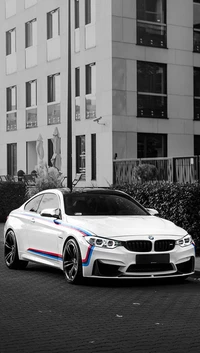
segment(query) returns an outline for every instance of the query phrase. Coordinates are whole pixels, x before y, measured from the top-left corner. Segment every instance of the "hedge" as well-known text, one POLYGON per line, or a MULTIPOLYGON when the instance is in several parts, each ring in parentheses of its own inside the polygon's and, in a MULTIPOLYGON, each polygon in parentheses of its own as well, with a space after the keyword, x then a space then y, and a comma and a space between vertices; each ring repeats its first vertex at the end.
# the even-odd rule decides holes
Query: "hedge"
POLYGON ((26 185, 23 183, 12 182, 8 181, 9 182, 0 182, 0 222, 5 222, 6 219, 9 213, 14 209, 19 207, 25 202, 26 196, 26 185))
POLYGON ((147 183, 130 184, 132 185, 126 184, 118 186, 114 186, 115 189, 119 189, 126 192, 132 196, 143 205, 147 207, 156 209, 159 213, 160 217, 170 220, 187 231, 193 238, 195 240, 197 252, 200 252, 200 186, 198 183, 194 184, 183 184, 164 182, 145 182, 147 183))

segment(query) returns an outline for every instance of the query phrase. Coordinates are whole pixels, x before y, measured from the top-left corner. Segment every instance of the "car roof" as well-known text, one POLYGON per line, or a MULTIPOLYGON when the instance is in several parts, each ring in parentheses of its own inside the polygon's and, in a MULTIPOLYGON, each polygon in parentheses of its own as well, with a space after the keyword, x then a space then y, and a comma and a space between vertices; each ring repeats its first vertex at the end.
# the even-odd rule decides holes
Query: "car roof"
POLYGON ((76 188, 71 191, 68 189, 64 189, 66 188, 58 189, 64 194, 70 194, 68 193, 77 194, 82 194, 80 193, 89 194, 101 194, 118 195, 125 195, 130 196, 125 193, 125 192, 118 190, 107 188, 92 188, 87 187, 83 188, 76 188))

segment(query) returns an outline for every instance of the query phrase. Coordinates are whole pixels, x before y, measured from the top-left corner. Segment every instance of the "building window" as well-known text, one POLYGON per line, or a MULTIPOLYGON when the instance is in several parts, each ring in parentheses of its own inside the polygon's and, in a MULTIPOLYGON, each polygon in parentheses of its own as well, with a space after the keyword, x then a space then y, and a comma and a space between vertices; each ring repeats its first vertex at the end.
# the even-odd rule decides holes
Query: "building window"
POLYGON ((17 144, 15 143, 10 143, 12 144, 7 144, 7 174, 12 176, 17 175, 17 144))
POLYGON ((47 105, 48 124, 55 124, 60 123, 60 73, 56 73, 58 74, 51 75, 47 77, 47 93, 48 91, 47 97, 48 107, 47 105))
POLYGON ((89 24, 90 22, 91 24, 91 0, 85 0, 85 25, 89 24))
POLYGON ((58 74, 55 74, 48 76, 47 80, 49 81, 47 83, 48 87, 48 103, 53 102, 60 102, 60 73, 56 73, 58 74))
POLYGON ((85 160, 86 153, 85 148, 85 135, 79 135, 81 136, 76 136, 76 173, 80 173, 82 174, 81 179, 85 179, 85 175, 86 171, 85 169, 86 165, 85 160))
POLYGON ((37 82, 38 81, 34 80, 26 83, 26 107, 28 107, 37 106, 37 82))
POLYGON ((6 55, 10 55, 16 52, 16 28, 14 28, 6 32, 6 55))
POLYGON ((37 21, 38 20, 34 19, 26 23, 25 24, 25 47, 27 48, 31 46, 36 46, 37 44, 37 21))
POLYGON ((37 125, 37 82, 38 81, 34 80, 26 83, 26 128, 30 128, 38 126, 37 125))
POLYGON ((193 48, 194 52, 196 52, 200 53, 200 0, 194 0, 193 3, 193 48))
POLYGON ((92 64, 86 65, 86 73, 85 71, 86 77, 86 88, 85 86, 86 94, 86 118, 95 118, 96 116, 96 64, 94 63, 90 63, 92 64))
POLYGON ((96 180, 96 134, 92 134, 91 137, 91 180, 96 180))
POLYGON ((60 35, 60 9, 58 8, 48 13, 47 14, 47 39, 55 38, 56 37, 60 35))
POLYGON ((137 0, 137 45, 141 45, 166 48, 167 43, 166 34, 167 33, 166 26, 166 0, 137 0))
POLYGON ((195 157, 197 154, 199 157, 200 153, 200 135, 194 135, 194 153, 195 157))
POLYGON ((17 90, 16 86, 11 86, 13 87, 8 87, 6 90, 6 96, 7 112, 6 116, 7 122, 7 131, 12 131, 17 129, 17 90))
POLYGON ((167 66, 164 64, 155 63, 138 61, 137 64, 137 113, 138 117, 164 118, 167 118, 167 66))
POLYGON ((53 145, 52 138, 50 139, 48 139, 48 166, 52 166, 52 164, 51 160, 54 153, 53 149, 53 145))
POLYGON ((18 110, 17 109, 17 90, 16 86, 11 86, 13 87, 8 87, 7 90, 7 112, 12 111, 18 110))
POLYGON ((79 28, 79 0, 74 0, 74 6, 75 20, 75 29, 79 28))
POLYGON ((137 136, 137 158, 152 158, 163 157, 167 157, 167 135, 165 134, 160 134, 142 133, 138 133, 137 136))
POLYGON ((200 120, 200 68, 194 68, 194 120, 200 120))
POLYGON ((80 68, 78 67, 76 68, 75 69, 75 120, 80 120, 80 68))

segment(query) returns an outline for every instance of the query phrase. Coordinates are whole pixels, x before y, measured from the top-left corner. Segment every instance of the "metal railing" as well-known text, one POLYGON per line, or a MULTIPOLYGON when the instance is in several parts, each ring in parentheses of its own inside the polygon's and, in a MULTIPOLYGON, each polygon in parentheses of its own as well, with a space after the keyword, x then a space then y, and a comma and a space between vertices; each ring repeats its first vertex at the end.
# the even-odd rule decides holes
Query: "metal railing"
POLYGON ((134 168, 140 164, 153 164, 157 169, 157 180, 162 181, 176 182, 183 183, 190 183, 199 182, 200 178, 200 156, 187 156, 189 157, 159 158, 155 158, 129 159, 113 160, 113 184, 118 184, 138 182, 135 178, 135 172, 134 168))

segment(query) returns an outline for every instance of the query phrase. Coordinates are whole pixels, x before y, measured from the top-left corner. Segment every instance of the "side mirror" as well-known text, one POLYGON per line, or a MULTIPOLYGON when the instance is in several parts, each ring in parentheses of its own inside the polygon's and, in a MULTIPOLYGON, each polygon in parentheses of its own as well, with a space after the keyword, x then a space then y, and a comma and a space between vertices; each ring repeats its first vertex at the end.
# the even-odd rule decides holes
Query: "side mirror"
POLYGON ((151 214, 149 215, 155 216, 159 214, 157 210, 149 208, 146 208, 146 210, 151 214))
POLYGON ((41 211, 40 215, 44 217, 49 217, 57 219, 61 219, 61 210, 58 208, 52 208, 48 209, 45 209, 41 211))

